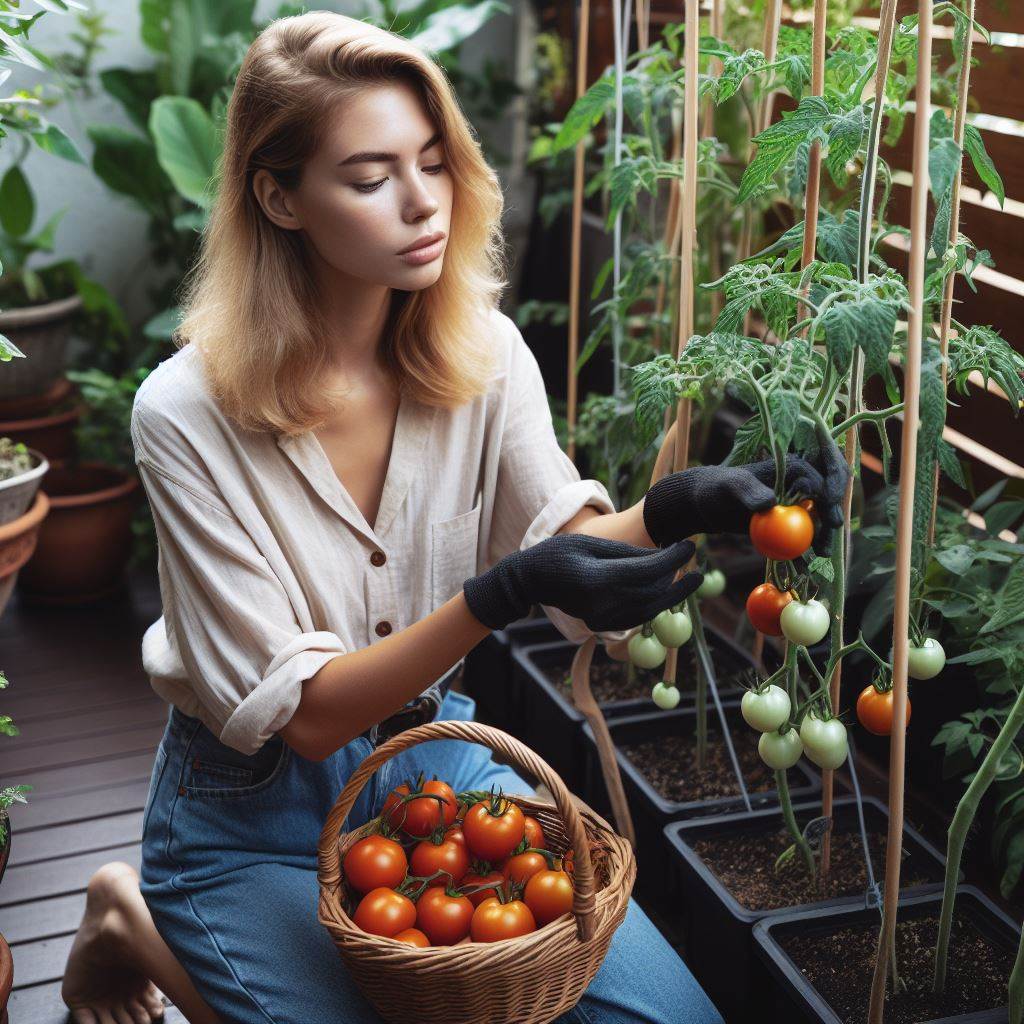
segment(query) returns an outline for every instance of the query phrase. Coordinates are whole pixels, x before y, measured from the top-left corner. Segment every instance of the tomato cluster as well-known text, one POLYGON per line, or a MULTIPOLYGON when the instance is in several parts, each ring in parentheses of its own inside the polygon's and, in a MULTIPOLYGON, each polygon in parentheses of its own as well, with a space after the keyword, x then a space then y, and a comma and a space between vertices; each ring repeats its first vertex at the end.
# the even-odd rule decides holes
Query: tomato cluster
POLYGON ((501 792, 456 794, 448 784, 435 778, 424 783, 421 775, 414 786, 403 782, 387 796, 376 832, 358 840, 344 853, 343 870, 346 887, 355 904, 352 920, 363 931, 418 946, 451 945, 467 941, 488 942, 526 935, 572 911, 573 893, 571 850, 562 857, 547 850, 542 825, 501 792))

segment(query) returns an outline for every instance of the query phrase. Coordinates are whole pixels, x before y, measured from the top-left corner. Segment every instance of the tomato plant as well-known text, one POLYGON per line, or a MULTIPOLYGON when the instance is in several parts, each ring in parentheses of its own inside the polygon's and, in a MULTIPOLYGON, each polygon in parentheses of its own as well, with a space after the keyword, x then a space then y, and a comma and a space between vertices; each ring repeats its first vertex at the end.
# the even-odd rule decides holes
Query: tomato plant
POLYGON ((796 729, 790 729, 783 733, 776 731, 763 732, 758 742, 758 752, 765 764, 776 770, 783 770, 794 766, 803 754, 803 745, 796 729))
POLYGON ((638 668, 653 669, 665 662, 666 649, 661 642, 653 633, 653 628, 650 623, 644 623, 642 631, 633 635, 628 642, 628 653, 631 663, 638 668))
MULTIPOLYGON (((891 688, 883 691, 878 690, 874 684, 870 684, 861 691, 856 704, 857 717, 864 728, 875 735, 884 736, 891 734, 893 722, 893 692, 891 688)), ((907 704, 906 721, 909 726, 911 716, 911 705, 908 697, 907 704)))
POLYGON ((726 583, 726 578, 723 572, 718 569, 712 569, 704 574, 704 579, 698 588, 696 593, 699 598, 711 598, 719 596, 725 591, 726 583))
POLYGON ((908 651, 908 673, 910 677, 919 680, 928 680, 937 676, 945 666, 946 658, 945 652, 939 641, 933 638, 925 638, 921 645, 910 644, 908 651))
POLYGON ((799 733, 806 756, 820 768, 834 770, 838 768, 845 762, 848 755, 848 741, 846 727, 836 717, 821 718, 812 709, 806 714, 801 723, 799 733))
POLYGON ((659 642, 666 648, 672 647, 677 648, 682 646, 692 637, 693 627, 691 620, 685 611, 676 609, 665 609, 656 616, 653 621, 653 631, 659 642))
POLYGON ((806 646, 812 646, 820 642, 829 634, 831 619, 828 609, 818 600, 811 599, 806 602, 795 600, 784 606, 779 618, 781 632, 789 641, 806 646))
POLYGON ((656 705, 663 710, 670 710, 678 706, 681 699, 681 694, 677 687, 664 681, 660 681, 653 686, 651 696, 656 705))

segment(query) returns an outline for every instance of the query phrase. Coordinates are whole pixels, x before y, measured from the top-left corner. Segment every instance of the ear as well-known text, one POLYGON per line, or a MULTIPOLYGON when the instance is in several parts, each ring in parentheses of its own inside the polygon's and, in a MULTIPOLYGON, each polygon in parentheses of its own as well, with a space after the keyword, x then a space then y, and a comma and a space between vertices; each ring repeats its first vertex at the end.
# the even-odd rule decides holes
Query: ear
POLYGON ((260 168, 253 177, 252 187, 255 195, 264 213, 272 223, 286 230, 299 230, 302 225, 292 210, 292 203, 290 198, 266 168, 260 168))

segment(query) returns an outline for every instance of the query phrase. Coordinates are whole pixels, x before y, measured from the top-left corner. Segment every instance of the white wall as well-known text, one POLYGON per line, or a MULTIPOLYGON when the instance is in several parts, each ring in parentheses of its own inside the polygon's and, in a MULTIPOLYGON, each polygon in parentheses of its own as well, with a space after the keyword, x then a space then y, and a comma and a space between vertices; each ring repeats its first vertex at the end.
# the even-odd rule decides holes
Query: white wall
MULTIPOLYGON (((128 199, 110 192, 90 170, 91 145, 85 130, 91 123, 113 123, 131 128, 119 105, 99 87, 91 98, 79 98, 52 109, 46 116, 66 131, 87 159, 87 166, 76 165, 43 153, 33 146, 25 166, 37 200, 37 226, 58 209, 67 208, 57 235, 57 258, 74 257, 121 302, 131 323, 141 324, 154 312, 146 290, 165 275, 148 266, 147 219, 128 199)), ((512 0, 513 15, 496 15, 463 50, 467 67, 481 67, 486 58, 504 62, 509 73, 528 73, 531 64, 533 17, 530 0, 512 0)), ((95 64, 96 71, 111 66, 147 67, 152 57, 139 38, 138 0, 92 0, 92 7, 105 13, 107 27, 113 30, 95 64)), ((500 169, 505 185, 507 206, 506 231, 514 251, 525 234, 530 207, 529 183, 521 174, 526 145, 525 128, 514 114, 490 129, 505 151, 513 153, 518 172, 500 169)), ((69 35, 76 25, 73 16, 45 15, 30 34, 31 43, 50 54, 70 48, 69 35)), ((42 75, 18 66, 4 87, 5 94, 37 83, 42 75)), ((339 0, 322 6, 359 17, 368 6, 350 0, 339 0)), ((9 138, 0 147, 0 170, 9 166, 16 148, 9 138)), ((258 0, 258 16, 269 18, 278 7, 278 0, 258 0)), ((25 9, 35 9, 30 0, 25 9)))

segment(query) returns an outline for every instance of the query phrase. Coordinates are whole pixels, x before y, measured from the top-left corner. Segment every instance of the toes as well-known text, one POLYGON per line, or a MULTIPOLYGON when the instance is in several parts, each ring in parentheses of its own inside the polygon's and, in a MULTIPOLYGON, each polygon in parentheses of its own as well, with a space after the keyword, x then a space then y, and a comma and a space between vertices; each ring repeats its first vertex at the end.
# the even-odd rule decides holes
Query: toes
POLYGON ((97 1024, 97 1018, 92 1009, 82 1007, 74 1009, 70 1011, 71 1017, 73 1024, 97 1024))
POLYGON ((152 1016, 149 1010, 137 999, 129 999, 126 1004, 126 1008, 131 1018, 132 1024, 151 1024, 152 1020, 152 1016))

